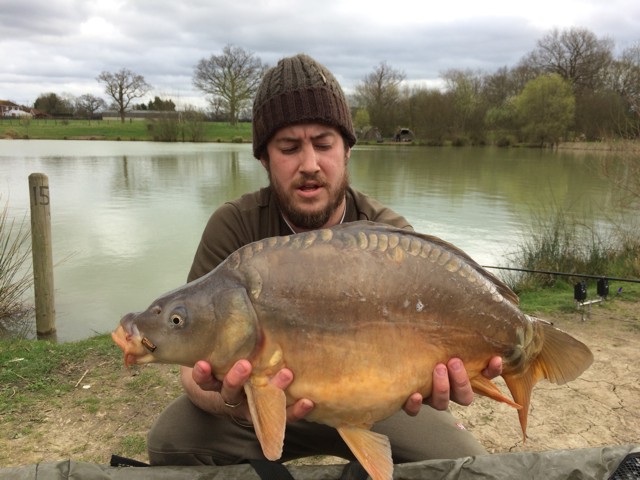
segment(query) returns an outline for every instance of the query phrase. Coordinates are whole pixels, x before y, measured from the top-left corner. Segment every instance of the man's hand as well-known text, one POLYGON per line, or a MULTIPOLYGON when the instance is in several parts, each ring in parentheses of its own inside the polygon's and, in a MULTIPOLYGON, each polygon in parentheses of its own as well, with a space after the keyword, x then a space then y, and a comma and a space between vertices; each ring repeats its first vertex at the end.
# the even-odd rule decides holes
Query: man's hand
MULTIPOLYGON (((437 363, 433 373, 432 393, 430 397, 424 400, 419 393, 412 394, 405 403, 403 408, 407 414, 414 416, 418 414, 423 403, 424 403, 438 410, 447 410, 450 400, 462 405, 467 406, 473 401, 474 395, 468 375, 462 361, 457 358, 451 358, 446 365, 437 363)), ((483 376, 491 379, 501 374, 502 368, 502 359, 499 357, 493 357, 486 368, 482 372, 483 376)))
MULTIPOLYGON (((243 417, 251 421, 250 414, 244 392, 244 385, 250 378, 252 367, 248 360, 239 360, 231 368, 222 381, 217 380, 212 374, 210 363, 203 361, 197 362, 192 371, 192 379, 202 390, 219 392, 222 402, 232 415, 236 417, 243 417)), ((314 407, 313 402, 307 399, 300 399, 287 408, 287 421, 295 421, 301 419, 309 413, 314 407)), ((284 368, 279 371, 269 380, 273 385, 284 390, 293 382, 293 373, 288 369, 284 368)))

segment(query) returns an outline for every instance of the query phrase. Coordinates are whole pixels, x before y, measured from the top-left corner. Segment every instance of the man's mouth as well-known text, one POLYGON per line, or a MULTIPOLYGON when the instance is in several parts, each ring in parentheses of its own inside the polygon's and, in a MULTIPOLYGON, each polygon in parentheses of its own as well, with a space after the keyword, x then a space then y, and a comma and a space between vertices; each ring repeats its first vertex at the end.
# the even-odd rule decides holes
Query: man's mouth
POLYGON ((306 184, 298 187, 298 189, 304 192, 309 192, 318 190, 320 187, 320 185, 316 184, 306 184))

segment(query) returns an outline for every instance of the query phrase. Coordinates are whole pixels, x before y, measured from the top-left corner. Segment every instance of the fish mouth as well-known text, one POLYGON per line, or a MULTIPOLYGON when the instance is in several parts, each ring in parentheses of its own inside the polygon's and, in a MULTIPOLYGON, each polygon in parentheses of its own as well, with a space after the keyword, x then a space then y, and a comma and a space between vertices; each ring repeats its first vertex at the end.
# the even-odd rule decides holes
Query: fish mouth
POLYGON ((152 362, 154 358, 151 352, 157 347, 148 339, 142 336, 135 325, 131 325, 132 333, 121 323, 111 335, 113 341, 124 351, 124 362, 126 367, 137 364, 143 364, 152 362))

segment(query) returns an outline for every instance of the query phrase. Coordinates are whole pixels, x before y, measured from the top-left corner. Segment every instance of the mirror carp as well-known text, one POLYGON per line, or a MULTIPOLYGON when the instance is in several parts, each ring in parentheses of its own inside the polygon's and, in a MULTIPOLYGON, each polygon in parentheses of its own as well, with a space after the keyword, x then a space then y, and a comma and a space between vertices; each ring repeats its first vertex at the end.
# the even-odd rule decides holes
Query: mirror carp
POLYGON ((464 362, 474 391, 517 408, 522 431, 525 438, 532 387, 543 378, 560 385, 579 376, 592 363, 593 355, 584 344, 547 322, 522 313, 515 292, 456 247, 435 237, 370 222, 354 222, 327 229, 265 239, 240 248, 210 273, 156 299, 146 311, 125 315, 111 337, 124 351, 126 365, 156 362, 193 366, 197 360, 207 360, 220 380, 238 359, 249 359, 254 369, 245 390, 257 436, 267 459, 276 460, 281 456, 286 422, 286 407, 302 397, 312 400, 316 406, 305 419, 335 427, 353 453, 374 480, 392 479, 393 467, 388 437, 370 431, 371 425, 399 411, 409 396, 416 391, 428 398, 432 387, 432 373, 436 364, 457 356, 464 362), (494 355, 503 357, 503 377, 513 399, 506 397, 494 383, 480 374, 494 355), (267 380, 285 366, 293 371, 295 381, 283 392, 267 380))

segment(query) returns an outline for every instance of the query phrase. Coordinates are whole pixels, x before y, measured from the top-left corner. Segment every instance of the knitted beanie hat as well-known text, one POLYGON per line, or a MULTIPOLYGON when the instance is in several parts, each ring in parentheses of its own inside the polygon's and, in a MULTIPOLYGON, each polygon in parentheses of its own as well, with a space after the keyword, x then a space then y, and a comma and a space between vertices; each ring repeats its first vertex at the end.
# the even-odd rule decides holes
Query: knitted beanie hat
POLYGON ((300 54, 281 59, 276 66, 266 72, 257 91, 253 106, 253 152, 255 157, 259 159, 272 136, 281 128, 298 123, 313 122, 334 126, 340 130, 350 147, 355 144, 356 138, 352 123, 350 110, 341 87, 331 72, 325 67, 307 55, 300 54))

